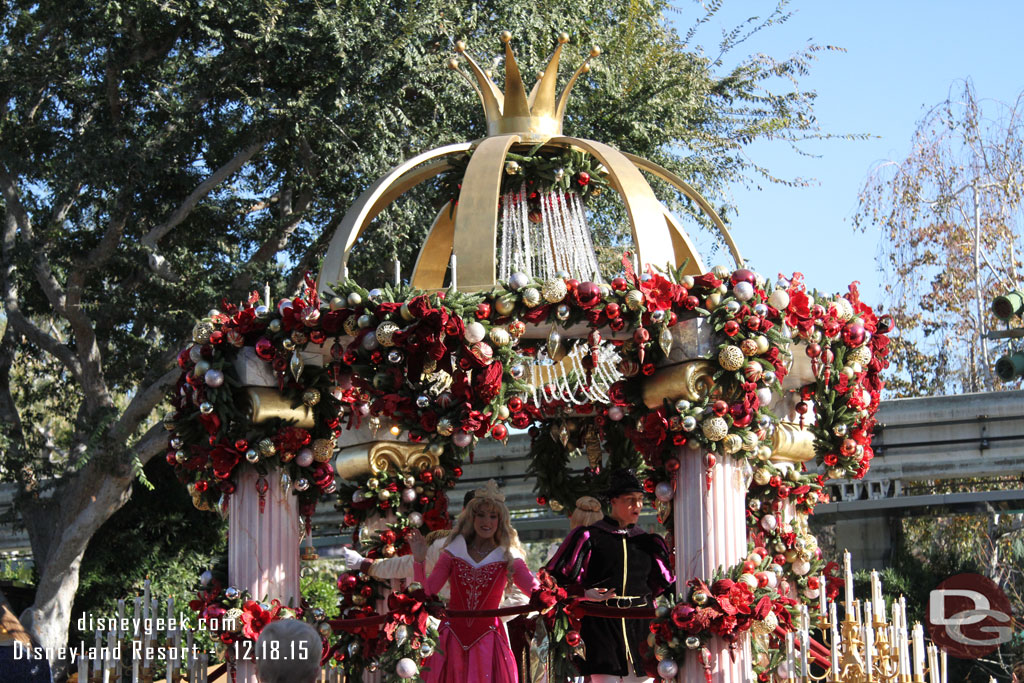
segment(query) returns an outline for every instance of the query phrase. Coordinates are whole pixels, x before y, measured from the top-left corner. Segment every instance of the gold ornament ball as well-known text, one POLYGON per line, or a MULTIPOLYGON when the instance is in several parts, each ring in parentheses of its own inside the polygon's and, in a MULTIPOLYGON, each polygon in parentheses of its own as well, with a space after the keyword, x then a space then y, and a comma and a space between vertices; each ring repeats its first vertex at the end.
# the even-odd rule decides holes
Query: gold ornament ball
POLYGON ((346 302, 339 297, 332 297, 329 303, 329 307, 331 311, 337 311, 346 306, 346 302))
POLYGON ((776 616, 773 612, 769 612, 763 620, 755 620, 751 626, 751 630, 754 635, 763 637, 772 634, 778 626, 778 620, 776 616))
POLYGON ((600 46, 595 45, 591 47, 591 48, 589 53, 591 57, 597 58, 603 52, 600 46))
POLYGON ((767 485, 770 481, 771 477, 770 471, 765 468, 759 468, 754 471, 754 482, 761 486, 767 485))
POLYGON ((318 404, 321 398, 320 391, 314 388, 309 388, 302 392, 302 401, 304 405, 312 407, 318 404))
POLYGON ((450 420, 443 418, 437 422, 436 430, 440 435, 445 436, 450 436, 454 432, 454 428, 450 420))
POLYGON ((549 501, 549 506, 551 510, 557 513, 564 511, 564 506, 560 502, 556 500, 549 501))
POLYGON ((522 297, 525 305, 530 308, 536 308, 541 302, 541 292, 535 288, 529 287, 522 290, 522 297))
POLYGON ((708 603, 709 598, 708 594, 702 591, 695 591, 692 595, 692 602, 699 606, 703 606, 708 603))
POLYGON ((725 453, 730 455, 738 452, 742 449, 743 443, 742 438, 736 434, 728 434, 723 441, 723 449, 725 453))
POLYGON ((515 302, 508 298, 498 298, 494 303, 494 307, 498 314, 504 316, 511 314, 515 307, 515 302))
POLYGON ((558 42, 562 44, 568 43, 570 41, 570 37, 568 33, 563 31, 559 34, 558 38, 558 42))
POLYGON ((718 358, 719 364, 727 371, 735 371, 740 369, 745 363, 745 356, 740 347, 729 345, 721 349, 718 358))
POLYGON ((343 322, 343 328, 347 336, 354 336, 358 333, 359 327, 357 318, 354 316, 350 316, 343 322))
POLYGON ((839 297, 833 302, 836 309, 836 317, 840 320, 845 322, 851 319, 854 314, 853 305, 845 298, 839 297))
POLYGON ((376 340, 383 346, 388 347, 394 346, 393 336, 395 332, 399 331, 400 329, 398 325, 389 321, 384 321, 378 325, 375 331, 376 340))
POLYGON ((772 455, 772 451, 770 447, 766 446, 760 446, 757 450, 757 458, 762 461, 768 461, 772 455))
POLYGON ((497 346, 502 347, 511 343, 511 336, 505 328, 501 327, 493 327, 489 334, 491 341, 497 346))
POLYGON ((754 432, 750 431, 745 434, 743 438, 743 449, 747 451, 754 451, 759 444, 759 440, 757 436, 754 432))
POLYGON ((519 173, 521 169, 520 164, 513 160, 511 161, 507 161, 505 165, 505 172, 509 175, 515 175, 519 173))
POLYGON ((506 43, 510 42, 512 35, 510 31, 505 30, 501 32, 500 37, 502 43, 506 43))
POLYGON ((360 594, 356 593, 351 596, 351 599, 354 605, 360 606, 366 603, 366 598, 360 594))
POLYGON ((459 40, 455 42, 454 48, 457 53, 464 53, 467 48, 465 41, 459 40))
POLYGON ((314 459, 317 462, 325 462, 329 461, 333 452, 335 445, 333 440, 320 438, 313 441, 312 448, 314 459))
POLYGON ((192 333, 193 342, 202 345, 209 343, 212 334, 216 328, 210 321, 200 321, 194 325, 192 333))
POLYGON ((261 455, 268 457, 274 455, 276 451, 276 447, 271 439, 266 438, 259 441, 256 446, 261 455))
POLYGON ((626 305, 632 310, 638 310, 643 306, 644 296, 642 292, 638 290, 631 290, 626 294, 625 301, 626 305))
POLYGON ((867 345, 863 345, 849 351, 846 357, 846 361, 852 365, 854 364, 858 364, 865 367, 872 359, 872 353, 870 349, 867 345))
POLYGON ((766 353, 769 349, 770 345, 768 339, 763 335, 759 335, 753 339, 757 346, 757 354, 762 354, 766 353))
POLYGON ((267 325, 267 329, 272 333, 277 333, 281 331, 282 327, 282 323, 280 319, 274 319, 269 321, 267 325))
POLYGON ((702 426, 702 431, 705 437, 711 441, 720 441, 728 435, 728 424, 724 418, 715 416, 703 421, 702 426))
POLYGON ((542 294, 545 300, 550 303, 556 303, 562 301, 568 293, 566 284, 564 280, 560 278, 555 278, 544 283, 542 287, 542 294))

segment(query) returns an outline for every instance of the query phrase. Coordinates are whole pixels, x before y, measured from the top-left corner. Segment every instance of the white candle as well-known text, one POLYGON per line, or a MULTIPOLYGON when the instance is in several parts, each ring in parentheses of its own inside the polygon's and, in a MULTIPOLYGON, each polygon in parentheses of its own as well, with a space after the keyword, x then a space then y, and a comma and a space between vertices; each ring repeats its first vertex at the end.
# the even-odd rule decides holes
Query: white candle
POLYGON ((451 257, 450 264, 451 275, 450 282, 450 289, 455 290, 457 289, 457 280, 456 255, 453 253, 451 257))
POLYGON ((864 606, 864 623, 865 663, 865 669, 869 676, 872 672, 873 664, 874 633, 873 620, 872 621, 873 614, 872 601, 867 601, 864 606))
POLYGON ((396 256, 393 260, 394 272, 394 282, 395 286, 401 285, 401 264, 399 259, 396 256))
POLYGON ((852 556, 848 551, 844 551, 844 573, 845 595, 845 609, 847 614, 852 614, 854 595, 852 564, 852 556))
POLYGON ((809 675, 809 645, 810 639, 809 630, 805 627, 801 632, 801 676, 805 677, 809 675))
POLYGON ((826 619, 828 613, 827 602, 826 578, 824 574, 819 576, 819 613, 822 620, 826 619))
POLYGON ((924 672, 925 658, 924 635, 923 628, 920 623, 916 623, 913 628, 913 672, 915 676, 923 676, 924 672))
POLYGON ((871 588, 873 607, 873 613, 884 622, 885 618, 884 601, 882 594, 882 588, 879 574, 876 570, 872 570, 871 575, 871 588))
POLYGON ((269 282, 266 282, 264 289, 264 299, 265 305, 269 310, 271 307, 271 292, 269 282))
POLYGON ((786 635, 786 658, 789 678, 793 678, 795 674, 796 670, 795 662, 794 633, 790 630, 786 635))
POLYGON ((941 665, 940 674, 940 683, 947 683, 947 653, 944 649, 940 653, 940 661, 941 665))
POLYGON ((854 600, 855 619, 857 623, 862 624, 864 623, 862 619, 862 613, 861 604, 860 600, 854 600))
POLYGON ((835 602, 831 602, 830 607, 831 637, 831 669, 833 678, 839 677, 839 652, 838 648, 839 640, 838 622, 837 615, 837 607, 835 602))
POLYGON ((935 645, 929 645, 927 649, 928 653, 928 677, 929 683, 939 683, 938 651, 935 645))

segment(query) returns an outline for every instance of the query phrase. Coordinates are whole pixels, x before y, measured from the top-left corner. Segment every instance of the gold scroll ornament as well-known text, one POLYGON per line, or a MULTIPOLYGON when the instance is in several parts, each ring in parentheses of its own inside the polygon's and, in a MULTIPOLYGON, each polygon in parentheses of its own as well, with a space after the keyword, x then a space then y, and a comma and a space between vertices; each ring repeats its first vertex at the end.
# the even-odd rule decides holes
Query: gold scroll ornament
POLYGON ((365 475, 388 472, 405 473, 416 472, 439 465, 439 456, 433 454, 421 444, 415 444, 393 441, 380 441, 367 444, 368 448, 353 448, 338 455, 335 462, 335 468, 340 478, 351 481, 365 475))
POLYGON ((645 381, 643 389, 643 399, 646 406, 652 410, 661 406, 664 400, 675 401, 681 399, 697 401, 706 397, 714 387, 714 366, 709 360, 695 360, 661 368, 649 379, 645 381))

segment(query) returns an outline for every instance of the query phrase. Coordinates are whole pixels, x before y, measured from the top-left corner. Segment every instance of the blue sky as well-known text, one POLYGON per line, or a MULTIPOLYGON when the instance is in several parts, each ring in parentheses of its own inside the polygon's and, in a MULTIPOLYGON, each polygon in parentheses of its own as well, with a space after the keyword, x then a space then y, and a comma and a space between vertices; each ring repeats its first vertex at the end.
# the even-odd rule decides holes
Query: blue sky
MULTIPOLYGON (((846 53, 825 52, 813 66, 811 75, 799 81, 802 88, 817 91, 816 111, 821 130, 834 133, 866 133, 876 137, 865 141, 821 141, 801 147, 818 157, 801 156, 783 142, 760 143, 748 149, 751 159, 784 177, 815 178, 813 186, 798 188, 761 184, 761 189, 733 186, 733 199, 739 214, 733 218, 733 234, 744 256, 758 270, 773 279, 780 272, 803 271, 809 285, 823 291, 844 291, 851 280, 860 280, 862 297, 868 304, 882 301, 877 262, 878 232, 855 233, 852 224, 859 193, 871 169, 887 159, 902 159, 908 152, 916 122, 933 106, 944 100, 959 79, 972 78, 979 98, 1012 102, 1024 87, 1022 36, 1024 3, 1006 2, 900 1, 827 2, 823 0, 793 0, 789 6, 795 15, 785 24, 766 29, 735 51, 738 57, 761 51, 781 60, 808 42, 840 46, 846 53)), ((703 28, 696 41, 712 52, 723 28, 730 28, 748 16, 769 14, 774 5, 769 1, 727 0, 715 26, 703 28)), ((684 31, 700 8, 683 0, 674 0, 681 12, 673 19, 684 31)))

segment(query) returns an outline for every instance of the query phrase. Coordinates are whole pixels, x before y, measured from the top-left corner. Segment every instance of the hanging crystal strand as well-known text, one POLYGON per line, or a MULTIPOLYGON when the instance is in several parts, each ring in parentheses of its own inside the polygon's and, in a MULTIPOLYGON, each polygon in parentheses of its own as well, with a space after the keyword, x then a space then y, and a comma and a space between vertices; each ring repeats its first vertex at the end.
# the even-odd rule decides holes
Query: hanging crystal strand
POLYGON ((557 195, 558 209, 561 216, 566 238, 566 242, 569 246, 567 257, 569 261, 567 269, 576 277, 582 280, 588 279, 590 274, 586 269, 586 265, 589 260, 584 252, 586 247, 580 236, 577 223, 566 202, 564 193, 559 192, 557 195))
POLYGON ((581 273, 581 276, 592 277, 594 282, 601 282, 599 267, 596 256, 596 251, 593 244, 591 232, 587 223, 585 211, 580 196, 576 193, 571 193, 571 197, 569 202, 571 210, 574 216, 574 222, 578 227, 584 247, 584 251, 588 260, 587 266, 591 271, 585 274, 581 273))
POLYGON ((553 230, 550 213, 546 208, 543 194, 540 198, 541 222, 541 234, 543 237, 543 243, 544 269, 543 279, 546 280, 553 278, 558 269, 554 259, 553 250, 555 244, 553 230))
POLYGON ((562 261, 562 267, 574 277, 579 275, 576 268, 577 256, 576 252, 577 246, 574 241, 570 221, 565 211, 565 207, 561 192, 553 192, 551 196, 552 204, 557 215, 560 231, 560 244, 564 246, 559 251, 562 261))
POLYGON ((502 227, 499 275, 499 280, 507 280, 510 274, 509 266, 510 256, 512 249, 512 233, 514 229, 512 218, 512 212, 510 207, 513 200, 513 194, 510 192, 503 195, 502 203, 502 216, 501 227, 502 227))
POLYGON ((528 218, 528 211, 526 195, 526 183, 524 182, 520 187, 518 198, 519 202, 517 216, 519 228, 520 243, 519 244, 519 253, 521 256, 521 271, 532 277, 536 275, 534 268, 530 233, 531 229, 531 224, 528 218))
POLYGON ((558 202, 559 193, 553 191, 546 198, 551 210, 553 230, 553 249, 556 265, 556 270, 563 270, 572 274, 572 252, 574 247, 571 242, 565 225, 563 213, 560 209, 558 202))

